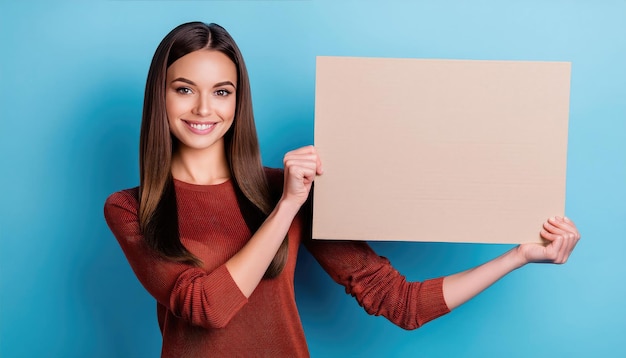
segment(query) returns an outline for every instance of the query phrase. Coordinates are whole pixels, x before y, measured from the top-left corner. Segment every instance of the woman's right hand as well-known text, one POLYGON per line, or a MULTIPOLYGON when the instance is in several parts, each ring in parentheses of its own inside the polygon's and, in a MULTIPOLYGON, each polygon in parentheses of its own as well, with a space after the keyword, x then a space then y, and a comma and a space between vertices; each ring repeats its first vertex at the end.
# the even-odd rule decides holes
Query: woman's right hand
POLYGON ((284 167, 284 187, 281 199, 284 203, 292 204, 299 209, 307 199, 316 176, 323 173, 321 161, 314 147, 312 146, 305 146, 289 152, 285 156, 283 161, 284 167))

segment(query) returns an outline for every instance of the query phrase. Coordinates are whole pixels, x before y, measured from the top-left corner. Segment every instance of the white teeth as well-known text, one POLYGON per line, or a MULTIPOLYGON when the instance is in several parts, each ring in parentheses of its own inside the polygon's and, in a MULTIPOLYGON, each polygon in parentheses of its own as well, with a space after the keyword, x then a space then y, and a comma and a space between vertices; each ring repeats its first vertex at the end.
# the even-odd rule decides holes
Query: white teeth
POLYGON ((210 128, 215 125, 213 123, 211 124, 201 123, 203 124, 189 123, 190 126, 195 129, 202 130, 206 130, 210 128))

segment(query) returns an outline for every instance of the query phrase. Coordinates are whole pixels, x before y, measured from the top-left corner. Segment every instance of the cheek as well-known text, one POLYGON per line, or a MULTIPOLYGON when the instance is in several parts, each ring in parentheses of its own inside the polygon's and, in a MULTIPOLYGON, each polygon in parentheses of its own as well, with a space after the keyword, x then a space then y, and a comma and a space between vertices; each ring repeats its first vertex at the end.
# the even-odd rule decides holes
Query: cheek
POLYGON ((219 110, 221 118, 227 118, 231 120, 233 119, 235 114, 236 108, 236 101, 233 96, 232 101, 231 99, 224 101, 220 104, 219 109, 216 108, 216 110, 219 110))
POLYGON ((176 128, 180 124, 178 120, 185 116, 189 110, 189 102, 180 99, 173 99, 166 96, 165 107, 165 112, 168 123, 171 130, 176 128))

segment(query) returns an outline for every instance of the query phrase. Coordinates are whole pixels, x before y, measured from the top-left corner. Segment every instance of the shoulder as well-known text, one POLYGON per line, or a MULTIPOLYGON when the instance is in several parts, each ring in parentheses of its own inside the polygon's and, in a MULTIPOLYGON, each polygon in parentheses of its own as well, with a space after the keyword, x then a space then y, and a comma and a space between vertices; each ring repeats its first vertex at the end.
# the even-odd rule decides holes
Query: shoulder
POLYGON ((121 202, 125 202, 129 201, 138 203, 139 199, 139 187, 135 187, 133 188, 121 190, 111 194, 106 200, 105 205, 113 204, 121 202))
POLYGON ((105 215, 107 216, 111 213, 115 211, 120 209, 123 211, 137 213, 139 205, 139 187, 134 187, 136 188, 127 189, 116 192, 112 194, 106 199, 104 207, 105 215))
POLYGON ((104 207, 104 217, 110 229, 118 239, 124 238, 126 239, 140 237, 138 213, 139 206, 138 195, 139 191, 137 187, 116 192, 112 194, 106 199, 104 207))

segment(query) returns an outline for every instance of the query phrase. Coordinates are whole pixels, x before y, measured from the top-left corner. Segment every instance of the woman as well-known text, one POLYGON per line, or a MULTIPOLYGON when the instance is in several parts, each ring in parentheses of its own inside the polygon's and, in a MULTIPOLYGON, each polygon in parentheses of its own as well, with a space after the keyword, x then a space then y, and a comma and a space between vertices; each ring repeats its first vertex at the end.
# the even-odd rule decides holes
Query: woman
POLYGON ((334 280, 343 285, 370 314, 382 315, 404 329, 413 329, 454 309, 511 271, 530 262, 565 263, 580 237, 574 223, 566 218, 550 218, 540 233, 550 244, 524 244, 481 266, 455 275, 419 282, 407 282, 384 258, 377 255, 363 242, 315 242, 310 239, 310 206, 307 202, 314 177, 322 174, 321 162, 312 146, 301 148, 285 154, 284 170, 263 169, 261 162, 253 117, 247 72, 241 53, 228 33, 220 26, 194 22, 181 25, 170 32, 157 48, 148 73, 140 140, 140 187, 111 194, 105 205, 105 217, 139 280, 157 301, 158 320, 163 337, 162 357, 237 356, 309 356, 294 297, 293 279, 298 248, 302 242, 334 280))

